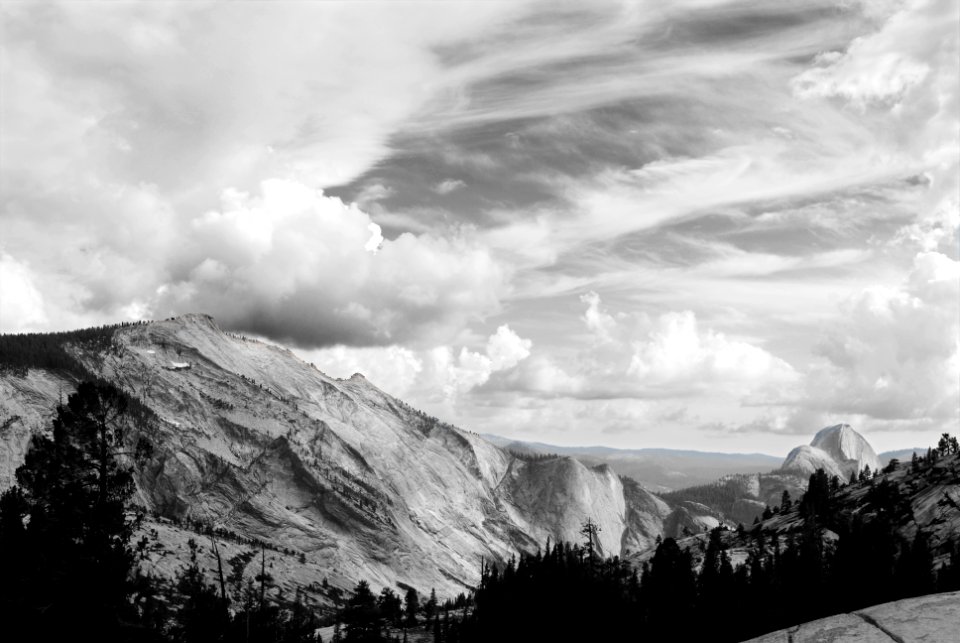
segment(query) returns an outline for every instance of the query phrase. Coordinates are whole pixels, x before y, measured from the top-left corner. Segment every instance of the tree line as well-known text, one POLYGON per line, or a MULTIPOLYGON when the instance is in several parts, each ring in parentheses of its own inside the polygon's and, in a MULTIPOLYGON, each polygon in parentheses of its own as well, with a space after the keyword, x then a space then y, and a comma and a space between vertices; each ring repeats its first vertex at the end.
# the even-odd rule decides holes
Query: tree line
POLYGON ((89 373, 66 349, 67 344, 81 346, 95 352, 105 352, 112 347, 114 334, 117 329, 141 325, 148 322, 127 322, 113 325, 107 325, 63 332, 7 334, 0 335, 0 371, 8 371, 18 376, 23 376, 31 368, 35 368, 66 372, 78 377, 88 377, 89 373))

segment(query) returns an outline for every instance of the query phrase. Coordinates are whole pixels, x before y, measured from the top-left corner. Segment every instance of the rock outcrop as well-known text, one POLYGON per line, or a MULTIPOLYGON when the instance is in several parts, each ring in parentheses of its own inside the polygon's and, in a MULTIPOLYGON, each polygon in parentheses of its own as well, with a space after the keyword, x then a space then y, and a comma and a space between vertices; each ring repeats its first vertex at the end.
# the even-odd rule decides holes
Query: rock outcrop
POLYGON ((881 462, 865 438, 846 424, 839 424, 819 430, 810 444, 797 447, 789 453, 781 468, 787 470, 798 470, 809 474, 821 468, 830 476, 836 475, 844 480, 848 479, 851 473, 857 473, 868 465, 872 471, 881 467, 881 462))
POLYGON ((878 605, 851 613, 832 616, 782 630, 753 639, 747 643, 891 643, 926 643, 955 641, 960 631, 960 592, 952 592, 907 599, 878 605))

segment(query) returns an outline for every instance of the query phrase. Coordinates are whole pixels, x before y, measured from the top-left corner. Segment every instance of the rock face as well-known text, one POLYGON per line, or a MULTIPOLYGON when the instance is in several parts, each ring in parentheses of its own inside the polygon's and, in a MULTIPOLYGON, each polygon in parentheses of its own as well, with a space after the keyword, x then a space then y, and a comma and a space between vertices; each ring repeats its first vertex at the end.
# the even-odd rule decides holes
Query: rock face
POLYGON ((875 606, 849 614, 841 614, 814 621, 752 639, 748 643, 886 643, 893 641, 900 643, 955 641, 960 627, 960 592, 952 592, 902 600, 875 606))
MULTIPOLYGON (((153 443, 153 456, 137 473, 137 501, 154 513, 165 534, 176 542, 175 525, 194 520, 303 554, 304 563, 295 567, 344 587, 363 579, 381 587, 401 582, 449 596, 478 581, 480 560, 502 560, 521 550, 534 550, 548 538, 578 540, 581 522, 589 517, 601 526, 600 545, 606 555, 649 546, 660 533, 666 505, 636 484, 625 485, 609 467, 588 467, 568 457, 524 460, 469 432, 438 422, 381 391, 358 374, 346 380, 330 378, 284 349, 222 332, 209 316, 190 316, 116 329, 109 350, 68 349, 89 373, 116 385, 155 413, 155 419, 134 429, 153 443)), ((67 375, 31 369, 25 374, 0 373, 0 489, 10 485, 33 432, 45 431, 58 399, 72 392, 75 382, 67 375)))
POLYGON ((781 468, 789 470, 799 470, 807 474, 813 473, 821 467, 830 476, 835 475, 845 480, 853 473, 861 471, 866 465, 873 471, 882 466, 878 457, 867 441, 847 424, 839 424, 819 430, 810 444, 797 447, 789 453, 781 468))

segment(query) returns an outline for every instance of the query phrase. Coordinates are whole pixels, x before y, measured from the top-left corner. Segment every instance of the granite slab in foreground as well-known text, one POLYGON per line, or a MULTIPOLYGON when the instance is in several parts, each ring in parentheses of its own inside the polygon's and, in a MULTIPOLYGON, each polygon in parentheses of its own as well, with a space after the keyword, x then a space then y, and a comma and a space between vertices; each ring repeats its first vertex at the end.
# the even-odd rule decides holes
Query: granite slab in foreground
POLYGON ((832 616, 774 632, 752 639, 748 643, 891 643, 954 643, 960 640, 960 592, 949 592, 902 600, 878 605, 851 613, 832 616))

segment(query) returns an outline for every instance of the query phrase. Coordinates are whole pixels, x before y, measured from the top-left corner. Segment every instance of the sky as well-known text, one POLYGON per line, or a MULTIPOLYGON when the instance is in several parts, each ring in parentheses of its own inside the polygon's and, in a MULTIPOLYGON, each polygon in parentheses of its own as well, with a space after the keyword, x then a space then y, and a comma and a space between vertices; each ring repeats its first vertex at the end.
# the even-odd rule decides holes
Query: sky
POLYGON ((784 454, 823 426, 848 422, 880 450, 930 445, 960 422, 960 46, 960 2, 939 0, 511 2, 67 2, 4 2, 0 7, 0 331, 46 331, 195 312, 211 313, 222 327, 281 343, 335 378, 360 372, 380 388, 461 428, 548 443, 784 454))

